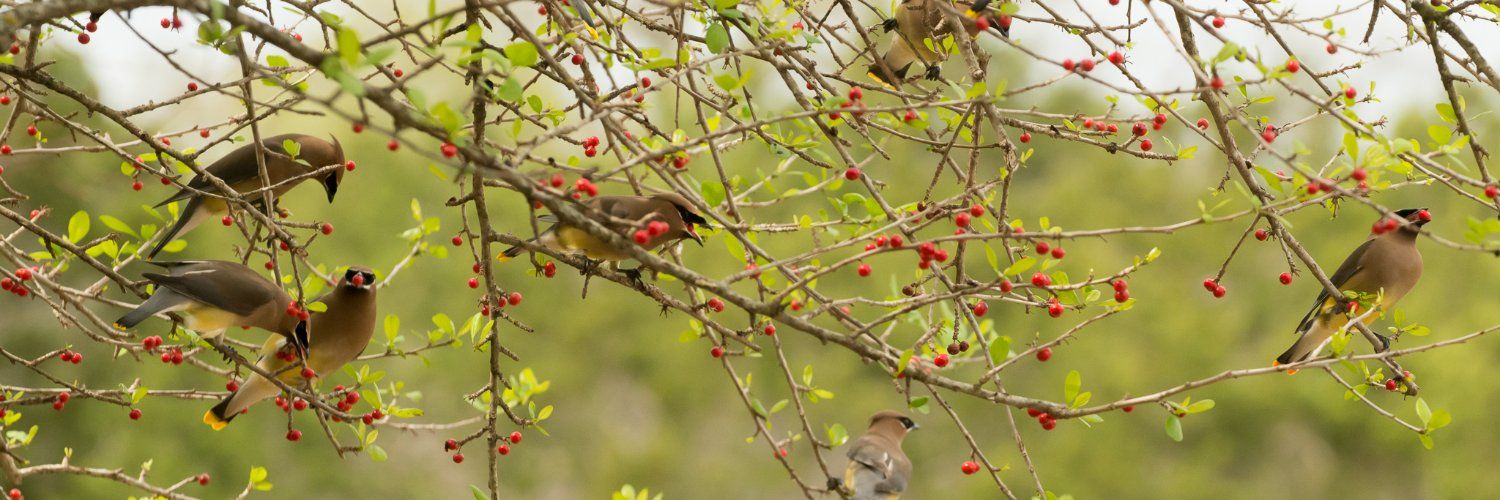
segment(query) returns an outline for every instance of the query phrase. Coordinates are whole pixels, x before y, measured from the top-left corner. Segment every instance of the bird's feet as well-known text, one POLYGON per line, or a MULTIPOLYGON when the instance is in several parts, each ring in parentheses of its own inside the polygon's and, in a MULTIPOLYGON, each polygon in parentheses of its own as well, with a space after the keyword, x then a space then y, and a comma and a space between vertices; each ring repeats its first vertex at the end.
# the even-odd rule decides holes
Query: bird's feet
POLYGON ((936 81, 940 79, 941 67, 935 64, 926 66, 924 74, 924 78, 931 81, 936 81))
POLYGON ((632 286, 638 289, 644 289, 646 284, 642 278, 642 269, 639 267, 631 269, 619 269, 618 271, 627 277, 632 286))
POLYGON ((602 261, 589 259, 585 257, 581 257, 584 263, 580 270, 581 274, 587 276, 596 274, 599 267, 602 263, 602 261))

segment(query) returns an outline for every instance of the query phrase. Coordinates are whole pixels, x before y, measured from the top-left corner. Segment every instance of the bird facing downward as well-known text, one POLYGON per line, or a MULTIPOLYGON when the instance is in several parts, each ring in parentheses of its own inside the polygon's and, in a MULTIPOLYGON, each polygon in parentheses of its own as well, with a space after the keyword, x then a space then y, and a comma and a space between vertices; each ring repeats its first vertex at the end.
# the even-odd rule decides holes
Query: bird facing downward
POLYGON ((136 308, 115 321, 115 326, 120 329, 128 329, 156 314, 176 311, 184 317, 186 327, 208 338, 218 336, 228 327, 243 326, 260 328, 279 334, 300 349, 306 346, 305 341, 298 339, 295 330, 298 318, 287 313, 287 308, 294 301, 283 289, 244 265, 235 262, 209 261, 151 262, 166 270, 165 274, 143 273, 144 277, 157 286, 154 293, 136 308))
POLYGON ((906 489, 912 473, 912 464, 900 446, 908 432, 920 428, 911 419, 896 411, 885 410, 873 414, 868 430, 851 445, 847 455, 850 460, 846 470, 843 482, 851 493, 852 500, 894 500, 906 489))
MULTIPOLYGON (((588 206, 603 213, 607 218, 598 222, 633 240, 648 251, 667 243, 690 238, 701 245, 703 241, 696 231, 696 226, 707 224, 707 220, 697 213, 686 198, 676 193, 662 193, 649 196, 600 196, 584 203, 588 206)), ((533 240, 548 248, 561 251, 578 251, 591 259, 616 262, 630 258, 627 252, 591 235, 584 230, 558 221, 533 240)), ((501 256, 512 259, 526 250, 518 246, 506 250, 501 256)), ((538 220, 556 221, 555 217, 547 215, 538 220)))
MULTIPOLYGON (((360 266, 351 266, 334 289, 316 300, 328 306, 323 312, 313 312, 308 321, 298 325, 305 332, 308 346, 305 364, 317 378, 334 372, 360 355, 373 335, 377 316, 376 302, 375 277, 371 269, 360 266)), ((282 390, 276 384, 256 374, 229 396, 204 414, 202 421, 217 430, 222 429, 231 420, 255 403, 274 396, 282 390)), ((257 366, 289 385, 298 386, 304 374, 296 368, 296 355, 283 338, 271 337, 265 343, 257 366)))
MULTIPOLYGON (((313 136, 299 134, 288 134, 262 139, 266 151, 265 162, 273 203, 282 195, 307 178, 301 176, 331 165, 345 165, 345 158, 341 146, 335 137, 332 143, 313 136), (297 149, 295 157, 287 150, 288 141, 297 145, 292 149, 297 149)), ((190 181, 186 187, 155 206, 159 207, 172 202, 186 200, 186 205, 173 225, 162 234, 146 257, 153 258, 173 239, 211 217, 228 212, 228 204, 224 199, 200 195, 199 191, 214 194, 221 194, 206 177, 200 176, 190 181)), ((247 194, 261 189, 266 183, 262 183, 255 145, 239 147, 203 170, 218 178, 256 205, 263 205, 261 194, 247 194)), ((320 178, 321 183, 331 204, 347 169, 338 168, 320 178)))
POLYGON ((914 63, 919 61, 925 66, 925 77, 930 80, 938 79, 941 63, 946 59, 946 55, 932 50, 927 43, 937 44, 939 39, 953 33, 952 25, 944 9, 948 4, 967 8, 966 17, 959 21, 970 36, 976 36, 986 24, 996 30, 1003 36, 1008 37, 1009 29, 1007 25, 994 18, 987 8, 991 0, 979 0, 971 5, 967 0, 951 3, 947 0, 903 0, 897 6, 891 18, 881 24, 885 32, 895 32, 886 52, 878 56, 879 60, 868 67, 869 76, 890 87, 898 87, 906 78, 907 72, 914 63))
POLYGON ((1394 212, 1406 223, 1389 220, 1377 221, 1375 233, 1349 255, 1329 279, 1346 296, 1333 298, 1326 290, 1320 292, 1311 310, 1306 314, 1297 327, 1298 340, 1275 360, 1277 364, 1287 364, 1312 359, 1331 335, 1348 324, 1350 316, 1358 312, 1351 307, 1351 295, 1379 296, 1381 300, 1373 305, 1381 315, 1391 308, 1415 286, 1422 274, 1423 262, 1416 245, 1418 229, 1431 220, 1431 214, 1425 209, 1412 208, 1394 212))

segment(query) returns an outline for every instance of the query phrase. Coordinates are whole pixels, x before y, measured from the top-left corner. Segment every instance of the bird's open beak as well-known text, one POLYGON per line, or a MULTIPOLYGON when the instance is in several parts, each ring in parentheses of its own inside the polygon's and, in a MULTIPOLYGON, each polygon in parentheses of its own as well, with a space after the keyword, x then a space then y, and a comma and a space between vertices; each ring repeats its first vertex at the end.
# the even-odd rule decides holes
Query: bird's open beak
POLYGON ((323 183, 328 198, 329 204, 333 202, 337 191, 339 182, 337 176, 331 174, 325 178, 323 183))
POLYGON ((686 228, 686 232, 690 238, 697 242, 701 246, 703 246, 704 242, 702 237, 698 234, 692 224, 688 224, 686 228))

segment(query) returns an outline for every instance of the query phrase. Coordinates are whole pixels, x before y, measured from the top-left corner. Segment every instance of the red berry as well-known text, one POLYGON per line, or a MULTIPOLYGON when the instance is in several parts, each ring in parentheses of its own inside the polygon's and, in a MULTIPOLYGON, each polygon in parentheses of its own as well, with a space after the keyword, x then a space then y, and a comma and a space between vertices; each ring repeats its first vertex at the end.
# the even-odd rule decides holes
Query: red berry
POLYGON ((1070 58, 1064 59, 1062 63, 1062 67, 1067 71, 1073 71, 1075 67, 1075 62, 1070 58))
POLYGON ((961 466, 961 470, 964 474, 969 475, 973 474, 979 470, 979 465, 972 461, 965 461, 961 466))
POLYGON ((1385 388, 1389 391, 1396 391, 1398 387, 1398 382, 1394 379, 1388 379, 1385 383, 1385 388))
POLYGON ((464 455, 461 453, 457 453, 452 456, 452 461, 457 464, 464 462, 464 455))
POLYGON ((711 356, 715 358, 721 358, 724 354, 724 348, 721 346, 714 346, 710 352, 711 356))
POLYGON ((307 401, 300 398, 296 398, 293 402, 292 405, 294 409, 300 411, 304 410, 308 407, 309 403, 307 401))
POLYGON ((134 420, 138 420, 141 418, 142 414, 141 410, 137 409, 132 409, 128 415, 130 419, 134 420))
POLYGON ((1298 61, 1294 59, 1287 61, 1285 68, 1288 72, 1292 73, 1296 73, 1300 70, 1300 65, 1298 61))
POLYGON ((90 35, 87 33, 78 33, 77 39, 80 44, 88 44, 91 39, 90 35))
POLYGON ((907 110, 903 116, 903 121, 908 123, 917 120, 920 116, 913 110, 907 110))
POLYGON ((334 226, 329 223, 325 223, 320 226, 320 230, 322 234, 327 235, 331 235, 334 230, 334 226))
POLYGON ((1223 17, 1216 16, 1212 20, 1212 25, 1216 28, 1221 28, 1225 25, 1226 21, 1223 17))
POLYGON ((1056 247, 1051 250, 1050 254, 1053 258, 1057 259, 1061 259, 1065 257, 1066 251, 1061 247, 1056 247))
POLYGON ((1042 255, 1049 253, 1051 248, 1047 242, 1043 241, 1038 241, 1035 246, 1035 250, 1037 254, 1042 255))
POLYGON ((445 440, 444 450, 447 451, 458 450, 459 446, 456 440, 452 439, 445 440))
POLYGON ((1109 54, 1108 59, 1111 63, 1118 65, 1124 62, 1124 57, 1122 53, 1116 51, 1109 54))
POLYGON ((507 301, 509 305, 514 306, 518 305, 522 302, 523 298, 522 294, 519 292, 511 292, 508 297, 507 301))
POLYGON ((1041 422, 1042 429, 1050 431, 1056 427, 1056 420, 1050 419, 1041 422))
POLYGON ((1209 121, 1205 118, 1200 118, 1196 124, 1198 128, 1202 129, 1206 129, 1209 125, 1209 121))
POLYGON ((1019 138, 1020 142, 1025 143, 1029 143, 1032 137, 1029 132, 1023 132, 1019 138))
POLYGON ((518 431, 513 431, 509 436, 509 442, 517 444, 522 441, 522 434, 518 431))
POLYGON ((975 26, 977 30, 982 32, 988 30, 990 26, 987 18, 980 17, 975 20, 975 26))
POLYGON ((1048 308, 1048 312, 1051 317, 1059 317, 1064 313, 1064 308, 1058 301, 1056 297, 1054 297, 1049 301, 1048 308))
POLYGON ((844 175, 847 180, 856 180, 860 178, 861 174, 860 169, 854 167, 850 167, 845 171, 844 175))
POLYGON ((774 336, 776 331, 775 325, 771 324, 767 324, 763 329, 764 334, 768 336, 774 336))
POLYGON ((393 70, 393 76, 399 78, 404 76, 404 71, 398 68, 393 70))
POLYGON ((1052 351, 1050 347, 1046 348, 1036 351, 1036 358, 1040 361, 1044 362, 1049 360, 1052 356, 1052 351))
POLYGON ((15 270, 14 274, 16 278, 22 281, 26 281, 32 278, 32 271, 27 268, 20 268, 15 270))
POLYGON ((949 359, 948 355, 944 354, 939 354, 933 358, 933 363, 935 366, 940 368, 945 367, 949 364, 949 359))
POLYGON ((357 122, 352 125, 352 129, 354 133, 360 133, 365 129, 365 124, 357 122))
POLYGON ((1268 238, 1269 234, 1265 229, 1258 229, 1254 231, 1254 236, 1257 240, 1264 241, 1268 238))
POLYGON ((716 297, 708 299, 707 303, 708 307, 716 312, 722 312, 724 309, 724 304, 721 299, 716 297))
POLYGON ((639 245, 645 245, 649 242, 650 238, 649 233, 645 230, 636 230, 633 236, 634 241, 639 245))
POLYGON ((1495 199, 1500 196, 1500 186, 1490 185, 1485 187, 1484 192, 1484 196, 1491 199, 1495 199))
POLYGON ((1133 412, 1135 406, 1131 405, 1127 405, 1127 406, 1122 407, 1122 411, 1126 412, 1127 413, 1133 412))
POLYGON ((68 402, 71 398, 71 394, 67 390, 59 393, 56 397, 56 402, 64 403, 68 402))
POLYGON ((1263 132, 1262 136, 1263 140, 1267 143, 1273 143, 1277 136, 1276 131, 1268 129, 1263 132))
POLYGON ((1082 71, 1086 72, 1090 71, 1094 68, 1096 63, 1091 59, 1084 59, 1079 63, 1079 67, 1082 71))
POLYGON ((1147 132, 1147 125, 1143 123, 1137 122, 1132 125, 1132 131, 1133 135, 1138 136, 1144 136, 1147 132))
POLYGON ((187 90, 191 92, 193 91, 197 91, 198 89, 198 84, 195 82, 189 82, 187 85, 187 90))
POLYGON ((1357 94, 1356 88, 1352 87, 1345 87, 1344 93, 1345 97, 1351 99, 1355 98, 1357 94))
POLYGON ((1117 303, 1123 303, 1129 300, 1130 296, 1128 290, 1120 290, 1115 292, 1114 297, 1117 303))
POLYGON ((871 267, 867 264, 861 263, 857 269, 857 273, 862 277, 868 277, 871 273, 871 267))
POLYGON ((201 485, 207 485, 210 481, 210 477, 208 473, 203 473, 197 476, 196 481, 201 485))
POLYGON ((464 242, 462 235, 456 235, 450 240, 454 246, 461 246, 464 242))
POLYGON ((6 105, 10 104, 11 100, 11 97, 7 95, 0 95, 0 105, 6 105))
POLYGON ((1214 287, 1212 293, 1215 298, 1222 298, 1228 291, 1221 285, 1214 287))
POLYGON ((1026 408, 1027 415, 1033 418, 1039 417, 1043 412, 1037 409, 1033 408, 1026 408))
POLYGON ((971 218, 969 214, 960 212, 956 215, 954 220, 955 224, 959 227, 968 227, 971 218))
POLYGON ((974 315, 982 317, 987 313, 989 307, 985 301, 977 301, 972 307, 971 309, 974 315))
POLYGON ((445 143, 440 147, 440 151, 443 156, 447 158, 452 158, 456 156, 458 151, 456 145, 449 143, 445 143))
POLYGON ((229 226, 233 225, 234 221, 233 217, 227 215, 221 218, 221 223, 225 226, 229 226))
POLYGON ((226 390, 230 392, 234 392, 238 390, 239 386, 236 381, 232 380, 226 383, 226 390))
POLYGON ((579 65, 583 64, 584 60, 584 56, 580 53, 578 54, 574 54, 571 58, 571 63, 575 65, 579 65))
POLYGON ((498 445, 496 450, 498 454, 503 455, 508 455, 510 452, 510 447, 505 444, 498 445))
POLYGON ((388 141, 387 147, 389 151, 395 151, 399 149, 400 145, 397 140, 393 138, 388 141))
POLYGON ((854 100, 859 100, 863 98, 862 90, 857 87, 849 89, 848 93, 849 99, 854 100))
POLYGON ((1288 272, 1284 272, 1279 275, 1279 281, 1284 285, 1290 284, 1293 278, 1292 274, 1288 272))
POLYGON ((304 367, 301 371, 301 375, 303 378, 310 379, 316 377, 316 372, 312 368, 308 367, 304 367))
POLYGON ((1051 284, 1051 281, 1049 277, 1042 273, 1038 272, 1033 275, 1031 282, 1034 286, 1041 287, 1045 287, 1051 284))
POLYGON ((1219 77, 1215 76, 1211 80, 1210 84, 1213 89, 1218 90, 1223 88, 1225 84, 1223 80, 1219 77))
POLYGON ((1338 47, 1334 44, 1330 42, 1326 45, 1325 51, 1329 54, 1334 54, 1338 51, 1338 47))
POLYGON ((1357 181, 1362 181, 1366 180, 1368 175, 1366 170, 1363 168, 1356 168, 1351 172, 1350 177, 1357 181))
POLYGON ((297 441, 301 439, 302 435, 301 431, 293 429, 289 431, 286 435, 286 439, 290 441, 297 441))

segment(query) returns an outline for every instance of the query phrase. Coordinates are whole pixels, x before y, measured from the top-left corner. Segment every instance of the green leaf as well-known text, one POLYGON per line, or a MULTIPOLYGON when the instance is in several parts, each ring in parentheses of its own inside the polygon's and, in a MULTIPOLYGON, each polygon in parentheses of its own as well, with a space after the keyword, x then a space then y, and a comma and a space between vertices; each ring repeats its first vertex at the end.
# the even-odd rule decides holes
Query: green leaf
POLYGON ((388 458, 388 454, 383 448, 378 445, 372 445, 367 446, 369 451, 371 459, 376 462, 385 462, 388 458))
POLYGON ((337 45, 341 58, 345 64, 351 67, 359 63, 362 49, 359 42, 357 33, 351 29, 347 28, 339 28, 337 35, 337 45))
POLYGON ((267 468, 256 466, 251 468, 249 475, 249 482, 254 483, 258 483, 267 479, 268 475, 267 468))
POLYGON ((838 447, 848 441, 849 436, 847 430, 841 424, 835 423, 828 427, 827 430, 829 444, 834 447, 838 447))
POLYGON ((75 243, 79 243, 87 234, 90 228, 90 218, 86 211, 79 210, 70 218, 68 226, 68 241, 75 243))
POLYGON ((1036 259, 1032 257, 1028 256, 1022 258, 1006 268, 1001 274, 1005 276, 1019 275, 1021 273, 1026 271, 1035 265, 1036 259))
POLYGON ((539 60, 539 54, 536 46, 528 42, 523 41, 508 45, 503 49, 506 56, 513 65, 521 67, 531 67, 537 64, 539 60))
POLYGON ((903 374, 914 355, 914 350, 908 349, 903 351, 898 361, 896 369, 896 374, 898 375, 903 374))
POLYGON ((722 24, 716 22, 709 27, 705 35, 705 41, 709 50, 713 53, 717 54, 721 53, 729 46, 730 38, 726 28, 722 24))
POLYGON ((1415 403, 1416 412, 1420 420, 1425 426, 1428 425, 1432 418, 1433 412, 1423 398, 1418 398, 1415 403))
POLYGON ((1072 370, 1066 375, 1064 389, 1064 400, 1071 402, 1077 398, 1081 383, 1081 374, 1076 370, 1072 370))
POLYGON ((490 500, 487 494, 477 486, 471 484, 471 492, 476 500, 490 500))
POLYGON ((127 224, 115 217, 108 215, 102 215, 98 217, 102 223, 111 230, 135 236, 138 234, 127 224))
POLYGON ((1432 439, 1429 435, 1425 434, 1418 434, 1419 440, 1425 448, 1429 450, 1433 449, 1435 445, 1432 439))
POLYGON ((1427 423, 1426 427, 1431 430, 1439 429, 1450 424, 1452 420, 1451 414, 1445 410, 1437 410, 1433 412, 1431 420, 1427 423))
POLYGON ((1166 422, 1165 429, 1166 433, 1173 441, 1180 442, 1183 440, 1183 433, 1180 418, 1175 415, 1169 415, 1166 422))

